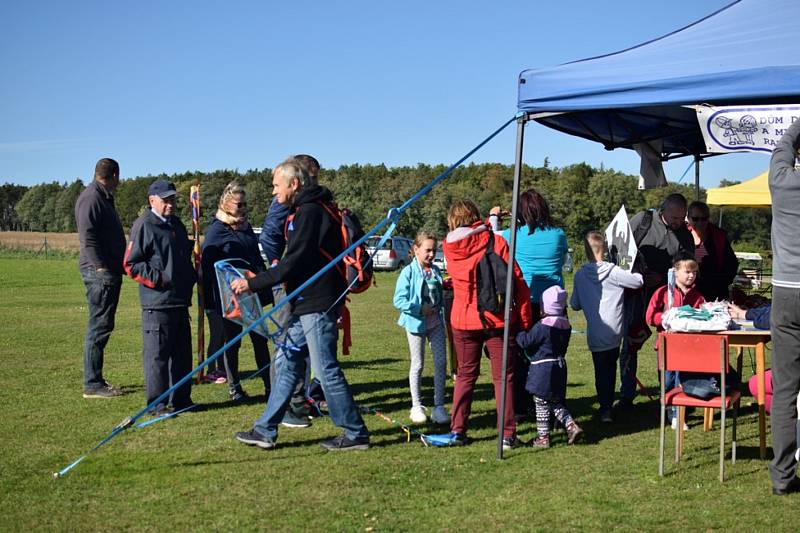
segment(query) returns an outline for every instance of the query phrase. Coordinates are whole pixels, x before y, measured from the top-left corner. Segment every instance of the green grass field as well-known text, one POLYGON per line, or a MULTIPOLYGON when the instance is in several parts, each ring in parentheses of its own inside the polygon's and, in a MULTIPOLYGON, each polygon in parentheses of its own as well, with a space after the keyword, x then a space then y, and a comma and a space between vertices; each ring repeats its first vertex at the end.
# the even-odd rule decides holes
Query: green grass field
MULTIPOLYGON (((370 451, 326 455, 317 444, 339 433, 328 419, 317 419, 310 429, 282 429, 278 448, 269 452, 245 446, 232 439, 235 431, 248 429, 263 409, 258 380, 245 382, 254 399, 245 405, 230 405, 224 385, 195 386, 193 400, 207 404, 211 409, 120 434, 61 480, 51 476, 100 441, 116 424, 144 407, 138 294, 134 283, 125 279, 116 329, 107 348, 105 377, 129 393, 112 400, 86 400, 81 397, 82 340, 86 317, 84 293, 74 258, 38 259, 7 253, 0 255, 0 345, 5 380, 0 395, 2 409, 0 474, 1 530, 272 530, 417 531, 510 530, 715 530, 719 529, 796 530, 800 513, 797 497, 772 497, 766 462, 758 459, 757 416, 745 397, 740 422, 738 462, 726 465, 726 483, 717 482, 718 432, 702 433, 700 418, 691 418, 684 461, 676 467, 672 461, 672 431, 668 431, 666 477, 657 476, 657 403, 640 397, 632 419, 601 427, 595 419, 592 365, 583 334, 574 334, 568 357, 570 372, 568 405, 587 433, 583 444, 567 447, 560 432, 550 450, 519 449, 497 462, 494 405, 486 366, 473 409, 470 447, 449 449, 425 448, 418 440, 406 443, 404 433, 372 414, 365 418, 373 436, 370 451)), ((342 361, 357 402, 379 408, 396 419, 408 420, 407 345, 391 302, 395 273, 377 275, 378 286, 352 298, 354 347, 342 361)), ((640 377, 655 391, 655 357, 647 347, 640 356, 640 377)), ((249 342, 245 340, 241 364, 246 371, 254 368, 249 342)), ((432 368, 428 359, 423 392, 432 397, 432 368)), ((536 430, 530 421, 520 426, 521 437, 529 440, 536 430)), ((745 355, 745 379, 752 374, 751 360, 745 355)), ((572 317, 575 329, 584 329, 582 316, 572 317)), ((444 432, 446 428, 422 427, 423 432, 444 432)))

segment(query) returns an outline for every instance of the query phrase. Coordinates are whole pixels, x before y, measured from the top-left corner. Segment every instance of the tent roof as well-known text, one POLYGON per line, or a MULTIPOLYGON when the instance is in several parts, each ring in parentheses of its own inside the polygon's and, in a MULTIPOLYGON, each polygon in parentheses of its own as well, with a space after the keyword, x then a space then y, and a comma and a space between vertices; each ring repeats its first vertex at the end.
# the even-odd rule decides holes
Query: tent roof
POLYGON ((800 16, 800 3, 796 0, 738 0, 714 13, 677 31, 619 52, 573 62, 550 68, 526 70, 519 75, 518 110, 554 129, 600 142, 610 149, 620 147, 631 148, 634 143, 663 139, 663 154, 704 154, 705 147, 694 109, 682 106, 708 103, 716 105, 790 103, 800 103, 800 42, 797 38, 796 24, 800 16))
POLYGON ((767 207, 771 206, 771 196, 768 183, 768 172, 765 172, 751 179, 739 184, 727 187, 709 189, 707 192, 707 199, 706 203, 710 205, 717 205, 751 207, 767 207))

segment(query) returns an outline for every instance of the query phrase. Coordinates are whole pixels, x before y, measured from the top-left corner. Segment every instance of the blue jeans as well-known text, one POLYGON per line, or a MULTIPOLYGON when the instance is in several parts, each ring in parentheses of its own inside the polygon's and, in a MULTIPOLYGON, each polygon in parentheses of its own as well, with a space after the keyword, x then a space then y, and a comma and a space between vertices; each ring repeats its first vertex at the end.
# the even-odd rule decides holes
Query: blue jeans
MULTIPOLYGON (((363 441, 368 440, 369 434, 355 402, 337 358, 337 342, 338 336, 336 310, 326 313, 318 312, 291 316, 288 325, 288 337, 293 340, 301 335, 305 336, 312 368, 322 387, 326 397, 330 416, 334 424, 343 428, 347 439, 363 441)), ((264 412, 254 425, 254 430, 276 441, 278 427, 290 402, 296 384, 304 372, 303 363, 304 355, 303 351, 283 350, 281 362, 277 366, 271 392, 264 412)))
POLYGON ((613 405, 616 374, 617 361, 619 357, 619 347, 614 349, 598 352, 592 352, 592 357, 594 365, 595 380, 596 392, 601 412, 610 411, 613 405))
POLYGON ((85 286, 88 305, 89 317, 84 342, 83 361, 84 373, 83 390, 89 391, 101 388, 105 386, 103 374, 104 349, 115 326, 115 315, 119 299, 122 280, 121 275, 106 271, 98 272, 94 269, 81 269, 80 273, 85 286))

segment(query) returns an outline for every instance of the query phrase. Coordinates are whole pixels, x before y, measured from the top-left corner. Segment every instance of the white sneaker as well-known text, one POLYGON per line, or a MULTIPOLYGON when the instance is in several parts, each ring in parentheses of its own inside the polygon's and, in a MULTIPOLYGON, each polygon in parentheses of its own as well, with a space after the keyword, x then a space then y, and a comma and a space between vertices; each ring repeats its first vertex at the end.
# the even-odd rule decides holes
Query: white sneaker
POLYGON ((410 414, 410 418, 413 423, 418 424, 425 423, 427 420, 427 416, 425 413, 424 407, 420 406, 416 406, 411 408, 410 414))
MULTIPOLYGON (((677 430, 678 426, 678 419, 679 418, 675 417, 671 419, 671 427, 673 430, 677 430)), ((683 430, 687 431, 689 430, 689 426, 684 422, 683 430)))
POLYGON ((431 420, 436 424, 449 424, 452 419, 444 406, 436 406, 433 410, 431 416, 431 420))

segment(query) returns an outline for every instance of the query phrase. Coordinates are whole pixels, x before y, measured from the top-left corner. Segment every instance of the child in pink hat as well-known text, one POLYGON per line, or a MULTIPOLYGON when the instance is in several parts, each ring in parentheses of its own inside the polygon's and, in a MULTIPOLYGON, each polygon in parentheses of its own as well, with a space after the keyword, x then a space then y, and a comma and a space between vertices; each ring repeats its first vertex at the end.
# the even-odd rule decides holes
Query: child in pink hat
POLYGON ((565 314, 567 295, 565 290, 556 285, 549 288, 543 292, 541 301, 543 317, 530 330, 519 333, 515 338, 530 362, 526 385, 526 390, 534 396, 538 436, 531 442, 532 446, 546 448, 550 446, 550 425, 552 412, 566 430, 569 445, 575 443, 583 433, 565 406, 567 375, 567 367, 565 358, 571 335, 571 325, 565 314))

